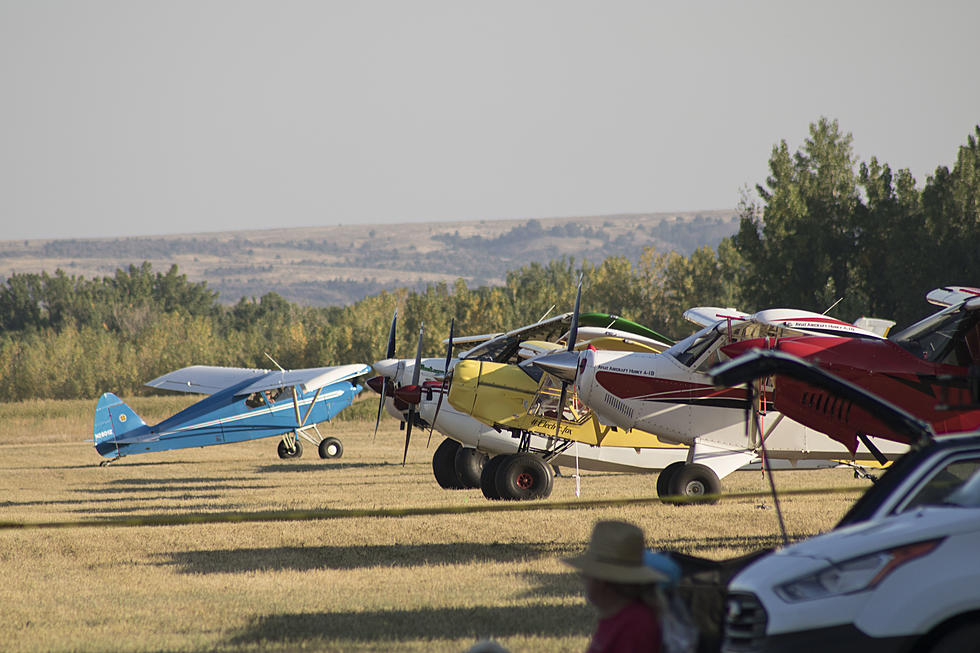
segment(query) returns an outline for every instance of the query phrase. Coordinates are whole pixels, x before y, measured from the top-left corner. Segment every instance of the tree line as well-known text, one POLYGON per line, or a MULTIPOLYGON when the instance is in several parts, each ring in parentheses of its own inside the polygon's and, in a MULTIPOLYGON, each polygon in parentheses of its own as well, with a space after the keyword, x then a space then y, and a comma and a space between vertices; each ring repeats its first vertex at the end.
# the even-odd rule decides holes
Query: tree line
POLYGON ((269 367, 269 356, 286 369, 371 361, 382 357, 392 313, 398 309, 397 356, 414 356, 418 331, 424 321, 423 350, 429 356, 442 356, 451 318, 456 318, 456 333, 471 334, 502 331, 572 307, 578 276, 583 275, 583 308, 621 315, 678 338, 692 331, 680 314, 695 305, 733 306, 749 312, 779 305, 822 312, 837 302, 830 314, 851 321, 863 315, 894 319, 902 326, 930 312, 924 292, 946 284, 980 285, 980 262, 975 254, 980 235, 980 125, 959 149, 954 167, 939 166, 920 188, 907 169, 895 170, 876 159, 860 163, 853 154, 851 135, 842 133, 837 122, 824 119, 812 124, 804 144, 793 153, 784 141, 772 149, 767 180, 741 199, 738 232, 714 249, 705 245, 688 256, 646 248, 638 261, 613 256, 596 263, 566 258, 545 263, 531 262, 507 273, 504 285, 470 287, 461 279, 416 290, 383 291, 344 307, 305 307, 287 301, 274 292, 223 306, 205 282, 191 283, 174 265, 165 273, 153 271, 149 263, 117 270, 114 275, 90 280, 63 273, 13 274, 0 287, 0 392, 7 401, 40 398, 93 398, 109 390, 125 395, 150 393, 143 383, 168 371, 192 364, 269 367))

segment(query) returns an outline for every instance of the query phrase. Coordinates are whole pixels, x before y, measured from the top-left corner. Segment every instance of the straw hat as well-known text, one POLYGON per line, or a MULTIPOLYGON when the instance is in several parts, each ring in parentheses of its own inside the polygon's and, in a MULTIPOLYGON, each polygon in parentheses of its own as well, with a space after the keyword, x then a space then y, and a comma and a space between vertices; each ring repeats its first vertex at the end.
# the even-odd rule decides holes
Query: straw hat
POLYGON ((584 554, 572 558, 564 559, 566 563, 580 570, 583 575, 598 579, 617 583, 638 584, 668 581, 668 576, 662 572, 644 565, 644 539, 642 530, 635 525, 619 521, 601 521, 596 523, 588 548, 584 554))

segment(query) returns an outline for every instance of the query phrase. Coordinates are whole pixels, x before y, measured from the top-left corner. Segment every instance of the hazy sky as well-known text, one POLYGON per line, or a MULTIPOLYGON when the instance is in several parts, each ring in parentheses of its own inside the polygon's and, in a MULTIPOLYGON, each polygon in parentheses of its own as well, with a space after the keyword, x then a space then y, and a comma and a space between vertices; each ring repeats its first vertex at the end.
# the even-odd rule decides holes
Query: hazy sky
POLYGON ((0 0, 0 240, 158 234, 285 226, 567 216, 734 208, 742 188, 765 181, 771 147, 784 138, 794 151, 804 142, 809 124, 827 115, 853 134, 856 155, 910 168, 921 185, 938 164, 949 165, 980 119, 980 2, 826 1, 628 2, 436 1, 86 1, 0 0))

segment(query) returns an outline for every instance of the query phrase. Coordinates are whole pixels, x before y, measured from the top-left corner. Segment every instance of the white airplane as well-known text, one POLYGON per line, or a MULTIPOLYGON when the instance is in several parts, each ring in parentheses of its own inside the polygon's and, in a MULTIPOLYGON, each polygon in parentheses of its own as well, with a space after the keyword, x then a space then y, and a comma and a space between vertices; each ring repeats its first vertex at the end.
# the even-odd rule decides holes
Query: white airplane
POLYGON ((820 314, 788 309, 772 309, 751 315, 728 308, 701 307, 688 310, 683 316, 704 328, 659 354, 592 350, 554 354, 536 359, 534 365, 574 386, 578 400, 589 406, 603 423, 627 430, 635 429, 657 434, 662 441, 690 446, 687 458, 664 469, 657 481, 660 496, 718 494, 721 488, 720 479, 760 456, 791 461, 819 460, 884 461, 907 451, 906 445, 867 437, 854 455, 840 443, 771 409, 771 382, 761 384, 758 396, 746 387, 715 387, 707 371, 727 358, 720 348, 730 343, 753 338, 773 338, 820 333, 857 338, 881 339, 889 324, 873 323, 874 332, 820 314))

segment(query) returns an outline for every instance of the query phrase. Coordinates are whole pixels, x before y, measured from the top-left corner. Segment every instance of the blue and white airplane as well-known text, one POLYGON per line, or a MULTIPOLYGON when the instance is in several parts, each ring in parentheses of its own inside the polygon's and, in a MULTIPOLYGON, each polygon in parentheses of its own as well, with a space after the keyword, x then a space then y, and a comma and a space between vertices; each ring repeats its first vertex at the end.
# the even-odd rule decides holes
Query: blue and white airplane
POLYGON ((270 370, 205 366, 192 366, 173 371, 147 383, 151 387, 193 393, 211 395, 153 426, 149 426, 126 404, 113 393, 104 393, 98 401, 94 419, 94 447, 104 458, 103 466, 125 455, 222 444, 277 436, 282 436, 277 450, 280 458, 294 458, 302 455, 302 438, 317 446, 320 458, 336 458, 342 456, 343 448, 340 439, 320 436, 317 424, 330 419, 350 404, 363 388, 351 380, 370 372, 370 365, 353 364, 339 366, 293 370, 270 370))

